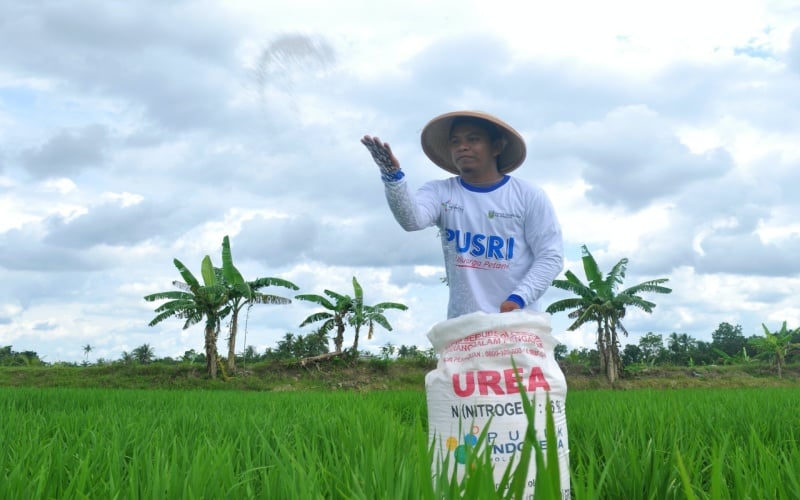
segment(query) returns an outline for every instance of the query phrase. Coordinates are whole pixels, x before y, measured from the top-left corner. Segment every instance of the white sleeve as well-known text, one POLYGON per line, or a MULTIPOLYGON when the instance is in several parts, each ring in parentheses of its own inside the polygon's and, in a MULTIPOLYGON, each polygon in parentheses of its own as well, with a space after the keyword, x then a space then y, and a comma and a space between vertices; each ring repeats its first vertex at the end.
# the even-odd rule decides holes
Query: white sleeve
POLYGON ((533 263, 512 293, 522 298, 525 302, 526 306, 534 303, 544 295, 563 268, 563 242, 561 230, 552 205, 546 194, 542 191, 533 201, 530 208, 526 213, 526 240, 533 253, 533 263))
POLYGON ((395 218, 402 228, 407 231, 417 231, 431 226, 438 222, 440 215, 440 205, 438 191, 434 183, 430 182, 422 186, 416 193, 412 194, 405 179, 385 184, 385 193, 388 204, 395 218))

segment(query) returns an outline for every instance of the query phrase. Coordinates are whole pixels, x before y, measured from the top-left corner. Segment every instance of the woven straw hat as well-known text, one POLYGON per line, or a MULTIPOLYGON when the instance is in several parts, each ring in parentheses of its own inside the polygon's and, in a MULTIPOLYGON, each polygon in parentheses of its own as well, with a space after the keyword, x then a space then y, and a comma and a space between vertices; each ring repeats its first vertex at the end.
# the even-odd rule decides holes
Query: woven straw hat
POLYGON ((451 128, 454 120, 461 117, 483 119, 497 126, 506 141, 506 146, 497 158, 499 171, 504 174, 511 172, 522 164, 526 156, 526 147, 522 136, 512 127, 498 118, 486 113, 474 111, 457 111, 440 115, 432 119, 423 129, 421 136, 422 149, 431 161, 448 172, 458 175, 459 171, 452 159, 449 145, 451 128))

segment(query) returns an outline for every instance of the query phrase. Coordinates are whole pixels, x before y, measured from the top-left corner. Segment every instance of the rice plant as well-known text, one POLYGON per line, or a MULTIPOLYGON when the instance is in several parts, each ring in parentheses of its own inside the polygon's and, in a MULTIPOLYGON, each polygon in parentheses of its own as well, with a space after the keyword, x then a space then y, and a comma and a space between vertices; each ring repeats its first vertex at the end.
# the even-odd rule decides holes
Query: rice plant
MULTIPOLYGON (((388 392, 255 392, 0 388, 0 498, 167 498, 375 499, 516 498, 513 474, 499 489, 486 470, 459 486, 438 480, 431 468, 433 453, 427 442, 425 397, 422 391, 388 392)), ((800 452, 800 388, 767 388, 747 390, 704 390, 574 391, 567 396, 572 496, 576 499, 681 499, 800 498, 800 452)), ((537 477, 537 497, 546 494, 545 480, 537 477)), ((532 447, 529 460, 544 460, 532 447)), ((477 454, 475 465, 486 465, 477 454)))

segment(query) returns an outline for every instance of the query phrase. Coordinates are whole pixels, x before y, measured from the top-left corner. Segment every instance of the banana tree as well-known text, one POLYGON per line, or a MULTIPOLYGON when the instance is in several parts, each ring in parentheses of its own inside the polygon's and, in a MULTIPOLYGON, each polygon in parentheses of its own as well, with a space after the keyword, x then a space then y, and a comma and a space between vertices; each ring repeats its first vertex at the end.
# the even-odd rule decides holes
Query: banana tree
POLYGON ((342 353, 344 332, 346 327, 346 319, 352 308, 353 302, 353 298, 349 296, 340 294, 327 289, 324 290, 325 296, 313 294, 301 294, 294 297, 297 299, 315 303, 325 308, 327 310, 314 313, 303 320, 299 326, 302 327, 312 324, 322 322, 318 329, 320 335, 327 336, 331 331, 336 330, 336 335, 334 338, 335 353, 342 353))
POLYGON ((327 310, 315 313, 306 318, 300 325, 302 327, 314 323, 322 322, 318 329, 321 334, 326 335, 335 329, 337 334, 334 339, 335 349, 334 354, 341 354, 343 349, 344 333, 347 323, 355 328, 354 342, 351 349, 354 357, 358 357, 358 345, 361 328, 366 325, 369 329, 368 338, 372 338, 375 323, 389 330, 393 329, 383 313, 387 309, 407 310, 407 305, 391 302, 383 302, 372 306, 364 304, 363 289, 354 276, 352 280, 354 296, 347 295, 324 289, 325 296, 310 294, 296 295, 297 299, 313 302, 322 306, 327 310))
POLYGON ((269 286, 279 286, 294 290, 300 289, 293 283, 284 279, 269 277, 258 278, 252 281, 246 281, 236 267, 234 266, 229 237, 227 235, 223 238, 222 247, 222 268, 216 268, 217 280, 228 289, 228 304, 231 317, 229 329, 227 363, 228 370, 235 370, 235 349, 238 330, 238 319, 240 311, 246 306, 250 307, 255 304, 291 304, 291 299, 275 295, 263 293, 259 290, 269 286))
POLYGON ((207 254, 202 261, 201 266, 202 284, 182 262, 177 259, 172 261, 185 281, 173 281, 173 285, 179 290, 155 293, 144 297, 145 301, 152 302, 162 300, 168 300, 155 309, 157 316, 150 321, 149 326, 153 326, 169 318, 176 317, 185 320, 183 329, 187 329, 205 319, 204 341, 205 345, 207 371, 212 379, 217 376, 217 349, 216 345, 221 319, 230 312, 230 307, 226 306, 229 297, 228 288, 217 280, 215 270, 210 258, 207 254))
POLYGON ((782 368, 785 363, 785 358, 792 350, 800 348, 800 344, 790 342, 796 332, 793 330, 787 330, 787 323, 784 321, 780 330, 772 333, 762 322, 765 337, 755 337, 750 339, 750 343, 755 347, 762 351, 757 357, 773 358, 777 369, 778 377, 782 379, 782 368))
POLYGON ((354 327, 355 331, 352 353, 355 360, 358 356, 358 345, 361 327, 368 326, 368 339, 372 338, 374 331, 374 325, 377 324, 385 328, 386 330, 391 331, 392 327, 383 313, 388 309, 402 310, 404 311, 409 308, 405 305, 400 303, 390 302, 383 302, 373 305, 368 305, 364 303, 363 289, 354 276, 352 280, 355 296, 352 305, 352 309, 348 318, 349 323, 354 327))
POLYGON ((565 271, 565 280, 554 280, 552 286, 574 293, 577 297, 556 301, 545 309, 550 314, 570 310, 568 317, 575 320, 567 329, 574 330, 587 323, 596 323, 597 346, 601 361, 601 369, 605 371, 609 382, 614 383, 622 370, 619 349, 618 330, 627 336, 628 333, 621 321, 625 316, 627 308, 632 307, 651 313, 656 304, 642 298, 638 295, 643 292, 662 293, 671 293, 671 289, 661 285, 669 280, 664 278, 646 281, 617 293, 616 289, 623 283, 628 263, 628 258, 621 259, 605 277, 587 247, 582 245, 582 263, 588 284, 584 284, 571 270, 565 271))

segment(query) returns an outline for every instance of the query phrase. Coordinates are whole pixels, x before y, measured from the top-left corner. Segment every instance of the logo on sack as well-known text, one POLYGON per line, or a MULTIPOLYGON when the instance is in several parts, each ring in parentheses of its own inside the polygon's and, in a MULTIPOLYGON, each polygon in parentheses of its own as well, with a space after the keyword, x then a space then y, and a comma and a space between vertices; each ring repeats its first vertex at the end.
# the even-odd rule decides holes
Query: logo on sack
MULTIPOLYGON (((487 432, 485 436, 486 444, 491 450, 494 462, 508 461, 507 455, 523 451, 525 440, 524 432, 517 429, 506 431, 502 436, 495 432, 487 432)), ((456 462, 462 465, 466 464, 468 452, 476 448, 479 440, 480 429, 477 425, 473 425, 469 433, 464 434, 461 445, 455 436, 449 436, 445 441, 445 446, 448 452, 452 452, 456 462)), ((556 450, 564 450, 566 437, 564 426, 559 426, 556 432, 556 450)), ((542 439, 538 441, 538 446, 543 450, 547 450, 547 441, 542 439)))
POLYGON ((452 452, 455 459, 458 464, 466 464, 468 449, 473 448, 478 444, 478 436, 480 433, 480 429, 477 425, 473 425, 469 433, 464 435, 463 443, 459 444, 458 438, 450 435, 445 441, 445 445, 448 452, 452 452))

